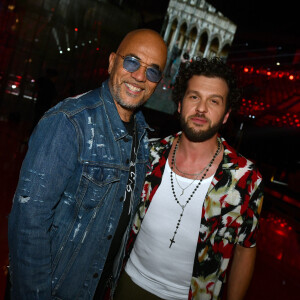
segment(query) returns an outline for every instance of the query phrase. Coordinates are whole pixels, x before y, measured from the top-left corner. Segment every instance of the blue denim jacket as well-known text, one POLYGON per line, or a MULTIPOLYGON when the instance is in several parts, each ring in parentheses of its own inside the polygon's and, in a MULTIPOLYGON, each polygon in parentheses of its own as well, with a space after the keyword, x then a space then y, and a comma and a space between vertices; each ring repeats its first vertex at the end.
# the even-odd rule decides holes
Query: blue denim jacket
MULTIPOLYGON (((13 299, 73 299, 92 299, 103 268, 110 245, 122 211, 125 188, 127 184, 132 138, 127 132, 119 116, 106 81, 100 88, 74 98, 68 98, 46 113, 31 136, 28 152, 23 163, 9 221, 10 270, 13 299)), ((139 143, 136 167, 136 183, 134 193, 134 205, 132 211, 135 211, 140 197, 148 160, 148 143, 146 131, 147 125, 141 112, 136 114, 139 143)))

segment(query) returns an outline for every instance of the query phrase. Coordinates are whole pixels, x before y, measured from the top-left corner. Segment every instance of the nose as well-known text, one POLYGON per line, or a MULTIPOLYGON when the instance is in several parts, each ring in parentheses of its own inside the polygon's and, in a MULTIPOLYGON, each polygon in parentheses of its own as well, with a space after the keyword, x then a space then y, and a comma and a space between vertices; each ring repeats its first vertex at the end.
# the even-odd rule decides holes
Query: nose
POLYGON ((147 69, 146 67, 141 65, 138 70, 134 71, 136 72, 131 73, 131 75, 136 81, 141 82, 145 82, 146 80, 146 69, 147 69))
POLYGON ((202 99, 199 101, 198 102, 195 109, 196 109, 197 112, 202 112, 200 113, 207 112, 207 104, 205 100, 202 99))

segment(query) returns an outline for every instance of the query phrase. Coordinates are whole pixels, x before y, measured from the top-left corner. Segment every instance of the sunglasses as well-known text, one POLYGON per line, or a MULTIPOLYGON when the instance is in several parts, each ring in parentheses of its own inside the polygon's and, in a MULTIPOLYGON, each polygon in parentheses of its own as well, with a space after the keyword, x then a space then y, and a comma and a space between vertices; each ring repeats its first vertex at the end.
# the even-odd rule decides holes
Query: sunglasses
MULTIPOLYGON (((127 71, 131 73, 132 73, 138 70, 141 66, 141 61, 136 58, 132 56, 128 55, 129 56, 124 56, 118 53, 115 54, 119 55, 123 60, 123 68, 127 71)), ((159 82, 162 76, 162 72, 158 69, 152 66, 146 65, 148 64, 142 63, 147 66, 146 71, 146 77, 149 81, 157 83, 158 82, 159 82)))

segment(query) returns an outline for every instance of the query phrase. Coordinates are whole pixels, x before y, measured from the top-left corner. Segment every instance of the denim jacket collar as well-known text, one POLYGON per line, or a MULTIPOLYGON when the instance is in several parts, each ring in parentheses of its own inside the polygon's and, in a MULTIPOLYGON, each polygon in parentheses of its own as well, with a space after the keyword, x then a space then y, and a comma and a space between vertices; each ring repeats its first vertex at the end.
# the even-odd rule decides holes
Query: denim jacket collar
MULTIPOLYGON (((108 117, 110 126, 111 126, 114 137, 115 140, 119 140, 129 134, 128 133, 120 117, 118 112, 114 101, 109 88, 108 81, 109 80, 107 80, 102 83, 100 94, 100 97, 102 101, 108 117), (106 101, 103 100, 106 99, 106 101)), ((137 111, 135 114, 137 126, 138 131, 140 136, 142 132, 146 129, 151 129, 148 124, 147 124, 141 111, 137 111)))

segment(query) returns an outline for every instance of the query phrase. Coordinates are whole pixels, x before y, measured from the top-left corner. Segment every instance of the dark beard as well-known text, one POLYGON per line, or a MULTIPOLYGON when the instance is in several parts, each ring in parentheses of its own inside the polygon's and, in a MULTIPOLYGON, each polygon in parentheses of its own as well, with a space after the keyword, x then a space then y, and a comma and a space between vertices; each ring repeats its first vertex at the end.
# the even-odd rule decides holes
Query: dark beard
MULTIPOLYGON (((220 128, 223 124, 223 122, 225 115, 224 116, 217 124, 211 127, 211 126, 206 130, 194 130, 196 129, 190 127, 180 113, 180 122, 182 130, 187 138, 192 142, 203 142, 210 139, 211 138, 218 132, 220 128)), ((203 117, 203 115, 199 115, 199 117, 203 117)))

